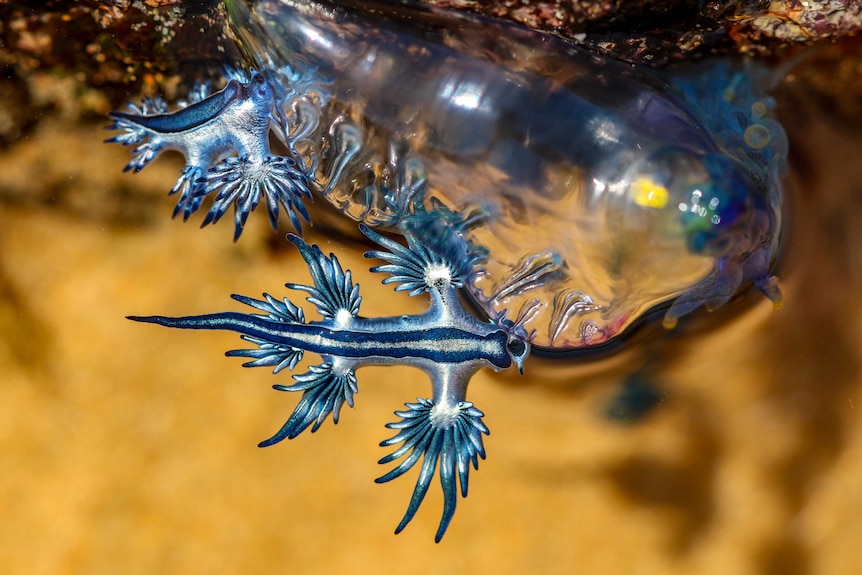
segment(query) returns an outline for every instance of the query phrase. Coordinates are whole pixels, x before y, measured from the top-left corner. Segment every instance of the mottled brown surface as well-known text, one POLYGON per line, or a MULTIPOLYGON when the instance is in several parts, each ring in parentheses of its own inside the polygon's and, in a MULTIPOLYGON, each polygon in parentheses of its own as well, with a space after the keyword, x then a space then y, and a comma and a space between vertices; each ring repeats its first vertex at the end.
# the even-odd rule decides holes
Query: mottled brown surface
POLYGON ((605 0, 418 0, 424 3, 506 19, 531 28, 556 34, 617 58, 655 65, 695 55, 727 53, 754 53, 764 56, 784 53, 786 49, 820 40, 844 38, 859 33, 862 28, 862 5, 856 0, 731 0, 696 2, 685 0, 643 0, 637 1, 605 0))
MULTIPOLYGON (((786 49, 820 40, 837 40, 857 34, 862 30, 862 5, 856 0, 714 0, 700 3, 687 0, 417 0, 405 3, 419 3, 506 19, 534 29, 549 32, 618 58, 655 65, 695 55, 729 53, 783 54, 786 49)), ((0 71, 22 77, 36 70, 59 68, 78 73, 88 84, 112 90, 120 83, 134 83, 149 92, 178 74, 200 78, 219 70, 225 62, 236 62, 239 54, 224 32, 225 6, 220 0, 59 0, 36 2, 0 0, 0 71)), ((402 0, 381 0, 396 7, 402 0)))
MULTIPOLYGON (((470 398, 487 413, 488 453, 442 544, 432 543, 441 503, 436 483, 414 522, 397 538, 391 532, 406 507, 415 473, 383 487, 373 484, 394 408, 429 391, 421 373, 405 368, 370 368, 359 371, 358 409, 347 411, 339 424, 262 451, 254 446, 284 422, 297 398, 269 388, 290 378, 240 368, 240 361, 221 354, 239 343, 233 334, 176 332, 123 320, 130 313, 182 314, 239 308, 228 294, 284 293, 280 284, 309 280, 301 261, 256 213, 238 245, 232 243, 229 223, 202 230, 168 219, 174 202, 164 195, 182 166, 176 157, 164 157, 136 176, 121 173, 127 151, 103 144, 102 123, 78 123, 110 106, 85 84, 50 74, 34 74, 25 86, 39 103, 41 118, 0 153, 0 562, 3 574, 394 573, 489 573, 853 575, 862 571, 862 305, 862 177, 860 120, 857 108, 839 109, 830 98, 859 86, 858 58, 846 57, 849 45, 837 57, 811 60, 781 86, 779 108, 791 138, 791 223, 781 268, 786 306, 777 312, 757 296, 683 325, 690 333, 674 333, 596 363, 528 361, 527 375, 482 373, 472 381, 470 398), (656 385, 664 400, 649 416, 624 424, 603 414, 633 371, 656 385)), ((365 315, 420 310, 423 304, 380 285, 356 244, 329 243, 320 229, 308 237, 335 252, 361 283, 365 315)))

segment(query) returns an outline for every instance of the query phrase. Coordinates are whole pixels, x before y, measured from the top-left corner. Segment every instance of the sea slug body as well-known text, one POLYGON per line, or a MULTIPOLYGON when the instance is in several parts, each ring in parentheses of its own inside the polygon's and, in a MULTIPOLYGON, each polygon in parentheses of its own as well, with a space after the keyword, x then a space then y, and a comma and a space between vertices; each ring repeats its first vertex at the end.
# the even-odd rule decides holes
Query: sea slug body
POLYGON ((299 217, 311 221, 302 200, 311 197, 308 176, 296 168, 293 158, 271 154, 269 142, 271 110, 274 103, 272 87, 261 74, 254 72, 246 84, 232 78, 223 90, 211 95, 200 94, 187 106, 169 114, 163 100, 145 100, 143 106, 130 106, 131 112, 113 112, 111 129, 122 130, 123 134, 110 138, 108 142, 136 146, 126 170, 140 171, 164 150, 178 150, 185 156, 187 164, 170 193, 181 193, 173 216, 183 213, 184 220, 198 210, 205 196, 219 191, 202 225, 218 221, 231 205, 235 204, 235 239, 239 237, 249 214, 258 204, 262 196, 266 197, 271 223, 276 228, 281 204, 296 229, 301 230, 299 217))

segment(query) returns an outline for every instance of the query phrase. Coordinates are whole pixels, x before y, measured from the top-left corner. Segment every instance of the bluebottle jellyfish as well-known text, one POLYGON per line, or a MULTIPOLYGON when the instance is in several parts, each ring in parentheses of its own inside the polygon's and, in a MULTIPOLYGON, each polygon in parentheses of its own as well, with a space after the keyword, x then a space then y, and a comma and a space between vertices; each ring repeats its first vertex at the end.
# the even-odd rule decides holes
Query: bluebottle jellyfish
POLYGON ((770 269, 778 248, 782 221, 780 173, 787 156, 783 128, 771 118, 773 101, 755 86, 760 77, 753 67, 720 62, 666 76, 590 53, 563 40, 501 22, 403 3, 289 0, 229 1, 231 31, 246 60, 228 71, 227 87, 214 93, 203 87, 174 112, 161 100, 149 100, 125 113, 114 113, 115 142, 136 147, 127 169, 139 171, 164 150, 179 150, 188 163, 172 191, 181 193, 175 213, 188 218, 214 196, 203 225, 217 221, 233 206, 236 239, 250 214, 264 199, 274 228, 283 209, 298 233, 309 218, 304 202, 316 196, 360 224, 363 234, 388 250, 366 254, 391 263, 376 268, 413 295, 428 292, 433 303, 425 315, 360 318, 358 288, 335 258, 291 235, 312 273, 314 286, 287 285, 308 293, 323 319, 309 324, 293 302, 233 296, 262 314, 221 313, 189 317, 137 316, 130 318, 174 328, 232 330, 258 348, 228 353, 252 359, 244 365, 293 369, 305 351, 321 355, 323 362, 279 389, 304 393, 288 422, 266 445, 320 426, 330 414, 336 423, 343 404, 352 406, 358 366, 402 362, 423 369, 431 378, 433 397, 408 404, 388 445, 402 445, 380 462, 404 461, 380 480, 393 479, 424 458, 414 494, 399 530, 414 516, 438 467, 445 500, 437 541, 454 514, 458 481, 465 496, 469 465, 484 457, 482 413, 466 400, 468 380, 481 366, 521 368, 531 349, 572 350, 591 348, 617 338, 649 310, 666 303, 665 326, 701 306, 720 308, 748 281, 778 305, 782 296, 770 269), (403 235, 407 246, 378 234, 374 227, 403 235), (471 300, 481 318, 466 308, 461 297, 471 300))
POLYGON ((303 203, 313 192, 358 222, 402 232, 418 226, 439 211, 471 214, 471 223, 457 239, 489 252, 471 273, 467 288, 472 298, 489 314, 531 312, 525 324, 538 348, 577 349, 598 346, 625 332, 644 313, 659 304, 672 301, 664 319, 667 326, 701 305, 717 309, 749 281, 777 304, 782 296, 769 270, 781 234, 780 170, 787 157, 784 130, 771 118, 772 100, 752 88, 757 74, 722 63, 666 80, 648 71, 590 53, 563 40, 504 23, 424 7, 348 1, 231 1, 227 3, 234 35, 252 73, 233 71, 227 88, 172 113, 152 100, 126 114, 114 113, 115 128, 125 131, 111 141, 138 146, 128 169, 141 170, 161 149, 178 149, 187 156, 187 166, 173 190, 182 192, 175 214, 192 215, 210 193, 216 198, 203 223, 215 222, 234 204, 236 237, 262 197, 275 227, 281 204, 296 229, 308 215, 303 203), (272 153, 267 134, 280 141, 281 153, 272 153))

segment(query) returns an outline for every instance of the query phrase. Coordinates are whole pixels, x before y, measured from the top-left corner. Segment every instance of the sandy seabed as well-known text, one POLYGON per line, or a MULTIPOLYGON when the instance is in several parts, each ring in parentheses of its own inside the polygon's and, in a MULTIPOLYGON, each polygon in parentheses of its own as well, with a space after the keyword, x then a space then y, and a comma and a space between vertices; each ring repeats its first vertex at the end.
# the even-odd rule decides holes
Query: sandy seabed
MULTIPOLYGON (((241 241, 234 245, 230 221, 205 229, 168 219, 174 201, 163 194, 179 172, 178 158, 163 158, 137 176, 121 174, 127 151, 100 143, 106 134, 97 126, 43 121, 35 133, 1 152, 0 164, 0 572, 19 574, 425 573, 734 574, 862 574, 862 305, 862 168, 859 133, 812 116, 787 122, 792 148, 790 225, 780 269, 786 304, 778 312, 757 295, 693 320, 688 333, 668 334, 598 362, 529 360, 524 377, 483 371, 471 382, 470 399, 486 413, 488 459, 481 464, 442 544, 433 544, 442 499, 436 481, 416 518, 400 536, 392 534, 412 491, 415 472, 382 487, 372 481, 385 470, 376 464, 393 410, 429 391, 423 375, 406 367, 361 369, 356 409, 343 413, 340 423, 263 450, 256 447, 289 416, 297 397, 270 389, 290 376, 246 369, 222 352, 242 345, 234 334, 173 331, 125 321, 125 314, 191 314, 242 308, 228 297, 230 293, 287 295, 282 283, 309 281, 300 256, 255 213, 241 241), (637 421, 624 422, 604 414, 625 380, 641 369, 663 400, 637 421)), ((421 311, 425 303, 382 287, 356 244, 327 240, 324 229, 312 229, 307 237, 338 257, 362 284, 363 316, 421 311)))

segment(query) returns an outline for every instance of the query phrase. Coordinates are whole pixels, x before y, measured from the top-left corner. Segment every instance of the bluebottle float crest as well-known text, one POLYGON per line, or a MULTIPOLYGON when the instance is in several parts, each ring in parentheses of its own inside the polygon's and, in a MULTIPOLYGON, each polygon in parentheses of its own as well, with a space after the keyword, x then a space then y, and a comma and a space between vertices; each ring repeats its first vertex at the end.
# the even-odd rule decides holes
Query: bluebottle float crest
POLYGON ((289 236, 308 266, 314 285, 286 284, 289 289, 307 292, 309 302, 316 306, 322 320, 306 323, 302 310, 286 298, 281 302, 265 292, 262 301, 236 294, 231 297, 261 312, 248 314, 228 312, 186 317, 132 316, 128 319, 175 328, 234 331, 257 348, 232 350, 226 355, 248 358, 245 367, 274 366, 273 373, 294 369, 306 352, 321 356, 322 364, 311 366, 306 373, 294 376, 294 385, 274 385, 280 391, 304 392, 297 406, 280 431, 259 445, 266 446, 297 436, 309 427, 314 433, 330 415, 337 424, 344 403, 353 408, 357 385, 356 370, 362 366, 398 364, 413 366, 425 372, 431 380, 432 398, 406 404, 406 409, 394 412, 402 419, 386 426, 398 432, 380 446, 400 446, 379 461, 382 465, 404 458, 397 466, 376 480, 385 483, 407 472, 423 457, 420 473, 406 513, 395 531, 400 532, 415 515, 438 468, 444 499, 443 513, 435 540, 440 542, 454 514, 458 490, 466 498, 470 464, 477 470, 479 458, 486 458, 482 437, 490 432, 482 421, 483 414, 466 399, 469 380, 482 366, 501 371, 515 365, 520 371, 531 348, 527 336, 517 323, 502 318, 482 322, 465 309, 458 294, 464 283, 464 261, 453 261, 448 253, 438 253, 407 235, 407 247, 362 226, 360 231, 385 249, 366 252, 365 257, 386 261, 370 270, 390 275, 382 283, 397 283, 396 291, 408 291, 411 296, 429 293, 431 302, 426 313, 377 318, 363 318, 358 315, 361 301, 358 286, 332 253, 327 258, 317 245, 310 245, 296 235, 289 236))

